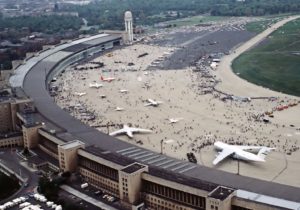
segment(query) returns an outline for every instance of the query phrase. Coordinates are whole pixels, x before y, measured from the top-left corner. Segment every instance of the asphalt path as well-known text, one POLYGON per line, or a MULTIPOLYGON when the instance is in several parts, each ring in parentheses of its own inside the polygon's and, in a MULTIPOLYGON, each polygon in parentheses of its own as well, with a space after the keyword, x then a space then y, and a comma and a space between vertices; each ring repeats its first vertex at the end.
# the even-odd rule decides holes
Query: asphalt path
MULTIPOLYGON (((196 33, 192 33, 187 36, 189 39, 187 40, 181 33, 177 33, 173 34, 171 39, 162 40, 158 43, 163 46, 167 46, 180 47, 171 56, 162 61, 158 68, 159 69, 167 70, 182 69, 192 66, 203 56, 215 53, 228 54, 233 47, 238 45, 246 41, 255 36, 255 33, 249 32, 245 30, 233 31, 225 31, 217 30, 215 31, 203 31, 196 33)), ((154 44, 158 44, 157 40, 154 44)))

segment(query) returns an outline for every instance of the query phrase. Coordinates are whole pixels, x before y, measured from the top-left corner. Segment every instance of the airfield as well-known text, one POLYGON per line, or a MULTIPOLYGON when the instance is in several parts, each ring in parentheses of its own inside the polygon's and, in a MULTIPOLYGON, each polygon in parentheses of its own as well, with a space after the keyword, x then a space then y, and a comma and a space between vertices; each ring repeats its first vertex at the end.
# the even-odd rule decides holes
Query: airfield
POLYGON ((245 30, 244 25, 251 20, 244 18, 236 19, 213 23, 208 26, 191 26, 172 29, 160 29, 156 32, 141 38, 139 43, 121 48, 100 56, 87 63, 79 64, 68 69, 55 82, 59 90, 58 94, 55 98, 57 104, 71 113, 75 117, 105 133, 111 132, 119 129, 125 124, 152 130, 151 134, 137 134, 131 139, 126 136, 118 136, 119 139, 144 147, 157 152, 161 152, 161 141, 163 141, 163 154, 180 159, 187 159, 187 152, 193 152, 199 164, 230 172, 237 173, 237 160, 227 159, 215 167, 212 163, 216 154, 212 146, 215 141, 223 141, 231 144, 254 145, 260 145, 276 147, 276 151, 268 154, 266 163, 248 163, 240 161, 239 174, 300 187, 300 180, 296 178, 300 176, 299 157, 300 119, 294 116, 300 116, 300 109, 299 98, 275 92, 249 83, 239 78, 231 72, 222 70, 222 57, 228 55, 233 55, 238 46, 256 35, 245 30), (164 102, 157 107, 145 106, 148 98, 164 102), (100 80, 100 76, 116 78, 111 82, 105 82, 100 80), (104 87, 94 88, 88 87, 92 83, 101 83, 104 87), (172 124, 167 120, 171 118, 183 118, 176 123, 172 124), (212 65, 214 59, 221 59, 221 64, 217 63, 212 65), (267 112, 273 112, 270 116, 262 115, 267 112), (98 67, 98 63, 103 63, 104 67, 98 67), (117 107, 125 109, 121 111, 116 111, 117 107), (282 107, 287 107, 281 111, 277 111, 282 107), (85 93, 80 96, 74 93, 85 93), (234 93, 234 97, 228 96, 234 93))

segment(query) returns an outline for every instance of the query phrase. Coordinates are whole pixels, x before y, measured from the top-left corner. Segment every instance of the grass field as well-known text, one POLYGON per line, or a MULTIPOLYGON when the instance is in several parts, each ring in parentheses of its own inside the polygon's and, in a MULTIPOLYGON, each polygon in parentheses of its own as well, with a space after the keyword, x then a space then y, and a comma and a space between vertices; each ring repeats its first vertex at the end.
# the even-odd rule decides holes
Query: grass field
POLYGON ((214 16, 191 16, 193 17, 182 18, 170 21, 165 22, 165 23, 170 24, 175 24, 180 27, 181 26, 198 25, 196 24, 206 23, 212 21, 219 21, 224 20, 229 18, 230 17, 214 16))
POLYGON ((267 87, 271 89, 293 95, 300 96, 300 19, 288 23, 273 33, 271 35, 265 43, 258 46, 259 47, 254 48, 238 57, 232 64, 234 72, 239 74, 239 76, 253 83, 267 87))
POLYGON ((259 21, 250 22, 246 24, 246 30, 250 31, 251 32, 259 33, 265 30, 271 25, 272 25, 277 22, 283 19, 287 15, 283 16, 282 15, 280 16, 268 16, 262 17, 263 19, 259 21))

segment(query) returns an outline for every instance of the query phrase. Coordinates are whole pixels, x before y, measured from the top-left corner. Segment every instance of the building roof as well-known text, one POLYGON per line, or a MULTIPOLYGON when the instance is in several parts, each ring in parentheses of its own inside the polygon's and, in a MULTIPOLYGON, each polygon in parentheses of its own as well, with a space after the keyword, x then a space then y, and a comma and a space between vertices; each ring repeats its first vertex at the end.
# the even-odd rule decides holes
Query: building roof
POLYGON ((133 173, 140 170, 141 169, 146 167, 147 166, 138 163, 134 163, 126 167, 121 170, 122 171, 129 174, 133 173))
POLYGON ((64 51, 68 52, 72 52, 75 53, 81 51, 83 49, 85 49, 89 47, 89 45, 81 43, 78 44, 74 45, 73 45, 64 49, 64 51))
POLYGON ((84 143, 77 140, 73 140, 75 141, 71 141, 64 144, 59 145, 61 148, 66 149, 75 148, 73 147, 83 146, 84 144, 84 143))
POLYGON ((45 124, 45 129, 43 129, 47 132, 50 132, 50 130, 55 130, 56 133, 63 132, 65 132, 66 131, 56 125, 52 122, 48 120, 39 113, 38 112, 30 113, 18 113, 26 120, 28 124, 31 124, 36 125, 36 123, 40 123, 45 124))
POLYGON ((130 11, 126 11, 124 15, 124 19, 127 20, 132 20, 133 16, 132 18, 132 12, 130 11))
POLYGON ((219 185, 212 182, 210 182, 197 178, 199 177, 190 177, 183 174, 177 173, 162 169, 157 167, 149 166, 149 174, 157 177, 171 181, 185 185, 199 189, 204 190, 209 192, 213 190, 217 187, 219 185))
POLYGON ((288 209, 300 209, 300 203, 296 202, 294 202, 278 198, 272 197, 250 192, 242 190, 237 190, 236 193, 236 197, 242 199, 254 201, 258 203, 268 204, 272 206, 272 205, 276 204, 277 207, 288 209))
POLYGON ((23 133, 21 132, 13 132, 9 133, 5 133, 5 134, 0 133, 0 140, 4 139, 4 140, 8 138, 18 137, 23 135, 23 133))
POLYGON ((92 154, 96 156, 107 160, 115 163, 119 165, 125 166, 129 165, 133 163, 133 160, 130 159, 122 156, 118 154, 112 152, 108 150, 104 150, 97 146, 89 146, 84 149, 86 151, 87 151, 92 154))
POLYGON ((209 194, 208 196, 212 198, 219 199, 217 200, 222 200, 222 201, 229 197, 229 195, 231 195, 234 191, 234 189, 229 188, 221 186, 218 187, 210 193, 209 194))

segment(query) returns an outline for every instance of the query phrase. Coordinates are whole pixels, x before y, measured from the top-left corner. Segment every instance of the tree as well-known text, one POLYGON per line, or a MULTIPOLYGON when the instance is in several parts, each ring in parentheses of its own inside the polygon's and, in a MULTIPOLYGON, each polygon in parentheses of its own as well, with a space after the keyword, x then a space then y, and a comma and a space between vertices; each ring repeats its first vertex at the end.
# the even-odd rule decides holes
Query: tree
POLYGON ((59 185, 54 182, 49 180, 47 177, 43 176, 39 178, 38 185, 38 191, 44 195, 48 200, 55 201, 58 199, 59 185))
POLYGON ((22 154, 25 156, 29 156, 30 154, 30 152, 28 148, 26 147, 24 147, 22 154))

